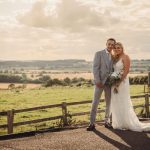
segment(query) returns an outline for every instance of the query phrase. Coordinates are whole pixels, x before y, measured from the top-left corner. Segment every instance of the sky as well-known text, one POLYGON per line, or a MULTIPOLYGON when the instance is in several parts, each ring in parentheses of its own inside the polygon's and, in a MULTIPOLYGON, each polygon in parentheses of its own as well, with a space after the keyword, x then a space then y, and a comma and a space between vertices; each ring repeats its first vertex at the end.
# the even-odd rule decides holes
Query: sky
POLYGON ((0 60, 47 60, 70 59, 84 59, 90 61, 92 61, 96 51, 103 50, 106 46, 107 39, 111 37, 122 43, 124 46, 124 51, 128 54, 131 59, 150 59, 150 1, 148 0, 83 0, 0 0, 0 60))

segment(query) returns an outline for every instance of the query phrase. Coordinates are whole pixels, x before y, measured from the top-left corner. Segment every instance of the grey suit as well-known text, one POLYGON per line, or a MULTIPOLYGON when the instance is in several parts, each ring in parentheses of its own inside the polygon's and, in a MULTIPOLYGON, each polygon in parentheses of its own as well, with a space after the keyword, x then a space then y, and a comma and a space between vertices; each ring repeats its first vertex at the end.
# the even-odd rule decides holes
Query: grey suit
POLYGON ((93 69, 94 81, 95 83, 99 82, 103 84, 105 86, 101 88, 98 88, 95 84, 94 92, 94 96, 92 104, 91 112, 90 117, 90 124, 94 124, 96 116, 97 109, 100 99, 101 95, 104 89, 105 95, 106 106, 105 115, 105 121, 107 122, 109 120, 110 116, 110 106, 111 92, 111 88, 107 83, 106 85, 106 81, 109 75, 112 71, 112 66, 113 64, 111 58, 109 61, 108 53, 107 55, 105 48, 104 50, 96 52, 93 63, 93 69))

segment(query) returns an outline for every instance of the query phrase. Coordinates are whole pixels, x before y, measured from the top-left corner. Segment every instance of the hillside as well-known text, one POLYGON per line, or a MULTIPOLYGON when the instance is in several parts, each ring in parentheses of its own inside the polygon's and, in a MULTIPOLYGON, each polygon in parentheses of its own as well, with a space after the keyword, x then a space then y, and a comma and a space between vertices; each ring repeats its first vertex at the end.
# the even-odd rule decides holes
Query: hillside
MULTIPOLYGON (((90 61, 83 60, 77 59, 68 59, 64 60, 53 60, 55 61, 42 60, 24 61, 0 61, 0 70, 12 70, 25 69, 46 70, 65 70, 82 71, 91 71, 92 66, 92 62, 90 61)), ((131 67, 130 71, 133 72, 145 72, 150 71, 150 59, 146 60, 132 60, 131 63, 131 67)))

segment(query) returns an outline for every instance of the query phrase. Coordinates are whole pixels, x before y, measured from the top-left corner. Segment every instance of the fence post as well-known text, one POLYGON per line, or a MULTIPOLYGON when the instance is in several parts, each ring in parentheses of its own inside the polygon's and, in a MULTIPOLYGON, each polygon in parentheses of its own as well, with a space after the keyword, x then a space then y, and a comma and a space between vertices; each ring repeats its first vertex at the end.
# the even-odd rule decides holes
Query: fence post
POLYGON ((150 72, 148 72, 148 84, 150 87, 150 72))
POLYGON ((149 109, 149 94, 145 94, 145 107, 146 117, 148 118, 150 116, 149 109))
POLYGON ((68 103, 64 102, 62 104, 62 110, 63 120, 63 124, 64 126, 68 125, 67 118, 67 104, 68 103))
POLYGON ((148 94, 150 91, 150 72, 148 72, 148 94))
POLYGON ((7 113, 7 121, 8 129, 7 127, 8 131, 7 130, 8 134, 14 133, 13 132, 13 123, 14 115, 14 111, 12 110, 8 110, 7 113))
POLYGON ((144 93, 146 93, 146 85, 144 81, 144 93))

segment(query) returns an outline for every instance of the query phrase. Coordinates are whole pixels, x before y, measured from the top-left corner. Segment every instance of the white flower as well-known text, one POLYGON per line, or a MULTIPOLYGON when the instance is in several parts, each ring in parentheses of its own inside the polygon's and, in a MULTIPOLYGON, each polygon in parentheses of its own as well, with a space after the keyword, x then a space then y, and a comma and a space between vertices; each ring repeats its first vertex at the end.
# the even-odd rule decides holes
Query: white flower
POLYGON ((123 73, 122 69, 120 72, 112 72, 109 77, 108 80, 109 81, 109 85, 112 85, 110 86, 115 85, 121 80, 121 78, 123 73))

